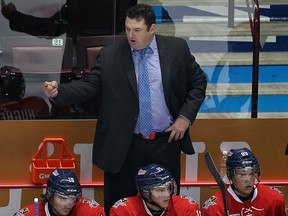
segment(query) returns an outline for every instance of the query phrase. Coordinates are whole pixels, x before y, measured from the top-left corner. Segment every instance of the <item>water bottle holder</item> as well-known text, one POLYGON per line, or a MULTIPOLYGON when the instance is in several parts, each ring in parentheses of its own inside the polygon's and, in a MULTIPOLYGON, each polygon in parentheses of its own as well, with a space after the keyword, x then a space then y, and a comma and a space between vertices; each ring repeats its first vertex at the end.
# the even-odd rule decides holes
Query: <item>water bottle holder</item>
POLYGON ((32 182, 35 184, 46 184, 50 174, 53 170, 57 168, 66 169, 70 169, 74 171, 75 171, 75 159, 67 147, 63 138, 47 138, 43 140, 43 145, 38 150, 32 158, 32 182), (56 143, 60 144, 59 158, 48 158, 47 155, 47 143, 49 142, 54 144, 54 147, 56 143))

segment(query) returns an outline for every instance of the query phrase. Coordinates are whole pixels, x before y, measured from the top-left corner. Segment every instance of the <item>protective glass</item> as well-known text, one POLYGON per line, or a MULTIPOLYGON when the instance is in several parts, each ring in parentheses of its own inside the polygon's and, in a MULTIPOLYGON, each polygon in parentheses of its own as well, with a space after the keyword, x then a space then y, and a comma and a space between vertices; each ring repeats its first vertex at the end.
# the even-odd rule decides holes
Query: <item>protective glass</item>
POLYGON ((174 185, 172 181, 170 181, 166 183, 165 184, 152 187, 151 193, 152 191, 153 195, 158 196, 171 196, 174 192, 174 185))
POLYGON ((259 175, 258 174, 255 168, 250 167, 246 167, 244 168, 239 168, 235 169, 235 178, 240 179, 250 179, 255 178, 259 175))
POLYGON ((58 193, 55 193, 54 198, 59 202, 64 204, 65 203, 73 203, 77 201, 77 197, 73 195, 66 195, 58 193))

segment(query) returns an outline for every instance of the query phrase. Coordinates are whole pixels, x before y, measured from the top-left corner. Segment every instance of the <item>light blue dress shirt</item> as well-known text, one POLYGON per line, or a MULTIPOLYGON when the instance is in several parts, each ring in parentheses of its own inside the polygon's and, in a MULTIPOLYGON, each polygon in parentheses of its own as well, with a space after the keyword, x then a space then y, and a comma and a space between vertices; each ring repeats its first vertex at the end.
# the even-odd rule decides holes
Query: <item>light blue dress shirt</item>
MULTIPOLYGON (((160 64, 158 49, 155 36, 151 42, 148 47, 150 47, 149 51, 146 52, 146 56, 148 68, 150 87, 151 102, 152 108, 152 113, 153 131, 156 132, 164 131, 168 127, 169 127, 172 122, 172 117, 169 112, 168 108, 165 101, 163 87, 162 82, 162 78, 160 64)), ((136 77, 138 84, 138 63, 137 58, 135 52, 137 51, 132 49, 132 54, 134 62, 136 77)), ((136 126, 135 133, 139 133, 139 117, 136 126)))

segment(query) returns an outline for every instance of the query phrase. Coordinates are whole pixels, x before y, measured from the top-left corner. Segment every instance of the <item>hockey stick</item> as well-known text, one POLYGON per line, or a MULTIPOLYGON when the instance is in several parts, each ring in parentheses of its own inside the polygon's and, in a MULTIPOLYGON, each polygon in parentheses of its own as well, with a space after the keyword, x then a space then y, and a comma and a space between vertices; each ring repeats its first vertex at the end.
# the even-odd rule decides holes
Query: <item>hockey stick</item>
POLYGON ((38 198, 34 198, 34 204, 35 212, 35 216, 39 216, 39 211, 38 202, 38 198))
POLYGON ((229 216, 229 212, 228 203, 227 195, 226 186, 219 173, 217 169, 209 152, 206 152, 205 155, 205 159, 207 166, 209 169, 211 173, 218 185, 221 191, 224 204, 225 216, 229 216))

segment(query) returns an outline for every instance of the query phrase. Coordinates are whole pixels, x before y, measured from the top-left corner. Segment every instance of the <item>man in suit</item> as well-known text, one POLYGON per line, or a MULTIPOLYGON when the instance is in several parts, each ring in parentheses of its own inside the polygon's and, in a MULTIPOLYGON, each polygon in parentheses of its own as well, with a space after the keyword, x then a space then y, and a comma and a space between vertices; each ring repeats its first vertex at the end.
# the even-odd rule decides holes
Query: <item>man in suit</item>
POLYGON ((194 150, 189 135, 189 127, 195 119, 198 111, 205 97, 207 81, 206 76, 191 54, 188 45, 183 39, 156 35, 156 21, 154 12, 151 6, 143 4, 139 4, 127 10, 125 24, 127 39, 113 45, 104 47, 101 52, 91 72, 80 81, 64 84, 59 84, 54 81, 44 83, 44 92, 55 104, 80 103, 94 96, 97 92, 101 92, 101 107, 99 115, 93 149, 93 163, 104 170, 104 207, 107 214, 112 205, 120 198, 137 195, 137 190, 135 184, 135 178, 138 167, 151 163, 157 163, 167 168, 175 178, 179 191, 180 181, 180 153, 193 154, 194 150), (153 129, 149 135, 144 135, 140 130, 141 105, 140 105, 138 76, 141 71, 138 67, 137 53, 145 48, 149 49, 145 55, 148 67, 149 77, 149 91, 151 98, 151 106, 153 129))

